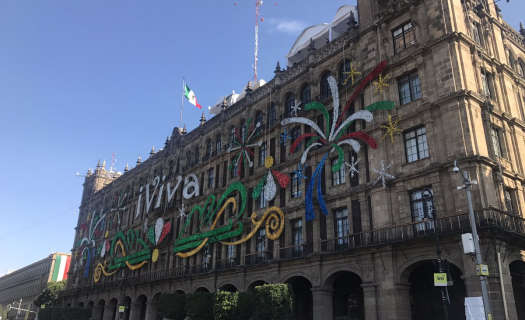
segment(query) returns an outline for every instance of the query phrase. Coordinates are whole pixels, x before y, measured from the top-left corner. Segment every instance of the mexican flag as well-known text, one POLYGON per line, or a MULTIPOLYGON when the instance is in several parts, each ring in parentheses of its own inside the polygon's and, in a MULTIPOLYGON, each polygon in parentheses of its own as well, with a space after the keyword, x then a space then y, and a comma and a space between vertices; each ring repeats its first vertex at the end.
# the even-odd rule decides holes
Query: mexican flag
POLYGON ((193 91, 185 84, 184 87, 185 92, 184 94, 190 103, 199 108, 201 108, 201 105, 197 103, 197 100, 195 95, 193 91))

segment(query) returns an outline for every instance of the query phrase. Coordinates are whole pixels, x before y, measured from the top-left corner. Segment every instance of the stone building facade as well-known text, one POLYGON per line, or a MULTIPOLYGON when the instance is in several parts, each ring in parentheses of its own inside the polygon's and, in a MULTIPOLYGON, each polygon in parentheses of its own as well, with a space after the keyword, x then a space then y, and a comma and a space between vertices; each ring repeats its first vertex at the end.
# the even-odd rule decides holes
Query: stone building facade
MULTIPOLYGON (((60 281, 66 279, 70 261, 72 255, 64 253, 53 253, 46 258, 31 264, 25 267, 0 277, 0 304, 4 307, 10 305, 14 308, 18 308, 18 303, 22 300, 21 309, 30 310, 36 312, 40 306, 34 306, 33 301, 41 292, 50 281, 60 281)), ((17 310, 11 309, 8 314, 8 319, 15 319, 17 315, 17 310)), ((27 319, 35 319, 35 313, 30 313, 27 319)), ((25 317, 25 312, 21 310, 20 317, 25 317)))
POLYGON ((482 296, 474 258, 463 253, 461 234, 471 231, 465 190, 456 189, 464 182, 453 170, 455 160, 478 184, 471 189, 484 263, 489 266, 488 286, 493 319, 525 319, 524 273, 525 209, 525 110, 525 37, 505 23, 496 4, 483 0, 358 0, 358 17, 347 19, 348 30, 327 44, 310 44, 306 58, 283 71, 277 66, 274 79, 247 95, 189 133, 176 127, 163 148, 121 175, 107 171, 100 165, 86 177, 73 250, 73 264, 67 290, 61 294, 64 305, 93 307, 93 319, 156 319, 156 302, 161 293, 227 290, 250 291, 262 283, 291 283, 297 300, 295 319, 332 319, 340 315, 358 319, 443 319, 445 313, 440 290, 433 286, 438 242, 450 282, 447 309, 451 319, 464 319, 464 297, 482 296), (337 120, 367 114, 363 109, 379 101, 394 101, 394 109, 373 111, 373 119, 352 121, 342 133, 363 132, 378 144, 355 139, 361 145, 332 143, 330 128, 337 130, 337 120), (389 62, 379 77, 365 78, 383 61, 389 62), (341 106, 334 112, 335 93, 329 87, 333 76, 341 106), (245 151, 238 168, 235 153, 245 151), (126 306, 124 314, 117 313, 118 304, 126 306), (357 89, 355 100, 347 103, 357 89), (424 194, 432 195, 433 204, 424 194))

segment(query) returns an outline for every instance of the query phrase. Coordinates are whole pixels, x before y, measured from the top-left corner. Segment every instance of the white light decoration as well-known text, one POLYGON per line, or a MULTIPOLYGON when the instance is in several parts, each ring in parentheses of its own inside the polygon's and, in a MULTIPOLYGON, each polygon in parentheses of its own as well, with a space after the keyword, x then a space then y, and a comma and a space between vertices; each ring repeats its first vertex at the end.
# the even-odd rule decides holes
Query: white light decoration
POLYGON ((265 186, 264 187, 264 193, 265 197, 268 201, 273 200, 276 194, 276 186, 275 181, 272 175, 270 174, 268 174, 265 186))
POLYGON ((164 221, 162 218, 158 218, 156 221, 155 228, 155 243, 157 244, 159 243, 159 239, 163 229, 164 225, 164 221))
POLYGON ((199 185, 197 176, 194 174, 189 174, 185 179, 183 193, 183 197, 186 199, 191 199, 194 195, 195 197, 199 196, 199 185))
POLYGON ((375 185, 379 180, 383 180, 382 181, 383 188, 386 188, 386 179, 394 179, 395 177, 386 172, 393 164, 394 162, 392 161, 385 169, 384 160, 381 160, 381 169, 379 170, 375 169, 371 169, 375 172, 379 174, 379 176, 374 180, 373 185, 375 185))
POLYGON ((345 164, 348 168, 348 173, 352 178, 354 175, 354 173, 359 173, 359 170, 357 169, 357 165, 359 161, 358 157, 357 159, 354 163, 354 158, 355 157, 351 156, 351 163, 345 162, 345 164))

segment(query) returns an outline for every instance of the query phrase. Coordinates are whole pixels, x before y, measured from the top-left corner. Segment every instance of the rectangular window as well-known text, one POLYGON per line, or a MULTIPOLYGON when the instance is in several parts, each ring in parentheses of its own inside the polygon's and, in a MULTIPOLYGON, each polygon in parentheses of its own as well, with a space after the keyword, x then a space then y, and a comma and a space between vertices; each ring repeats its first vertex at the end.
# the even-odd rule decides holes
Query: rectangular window
POLYGON ((481 78, 483 93, 484 94, 486 98, 494 98, 492 83, 492 74, 484 69, 482 67, 481 72, 481 78))
POLYGON ((259 148, 259 166, 264 166, 266 157, 267 157, 267 149, 266 142, 263 142, 259 148))
POLYGON ((476 22, 472 22, 472 35, 473 39, 478 45, 483 46, 483 43, 481 35, 481 28, 480 24, 476 22))
MULTIPOLYGON (((301 135, 301 128, 302 127, 298 126, 294 128, 293 128, 291 132, 291 138, 292 145, 301 135)), ((296 147, 294 152, 301 150, 301 143, 298 143, 296 147)))
POLYGON ((393 31, 394 47, 394 52, 396 53, 400 52, 414 44, 415 44, 415 39, 413 27, 411 21, 402 26, 398 28, 393 31))
POLYGON ((211 189, 213 188, 214 184, 214 169, 212 168, 208 170, 208 188, 211 189))
POLYGON ((235 262, 236 256, 235 249, 235 245, 228 245, 227 248, 227 263, 228 267, 235 267, 235 262))
POLYGON ((260 229, 257 234, 256 247, 257 254, 257 258, 258 262, 260 262, 264 261, 266 246, 265 247, 266 241, 265 243, 266 237, 266 230, 264 229, 260 229))
POLYGON ((231 164, 230 165, 231 168, 229 168, 230 172, 230 178, 234 178, 238 176, 239 175, 238 171, 239 171, 238 163, 237 159, 233 159, 231 164))
POLYGON ((405 148, 406 154, 407 163, 409 163, 425 158, 429 157, 429 152, 428 147, 425 127, 421 127, 404 133, 405 148))
POLYGON ((414 191, 410 193, 410 202, 411 206, 412 218, 413 222, 422 221, 426 220, 425 223, 420 223, 415 226, 416 230, 414 231, 428 231, 433 229, 433 221, 429 221, 433 219, 432 204, 431 200, 426 200, 423 196, 425 191, 427 190, 433 193, 432 188, 426 188, 428 189, 414 191))
POLYGON ((211 257, 211 251, 210 251, 208 246, 205 246, 204 251, 203 249, 202 264, 202 271, 205 272, 209 271, 210 267, 211 257))
POLYGON ((301 256, 303 251, 302 242, 303 244, 303 232, 302 219, 297 219, 292 221, 292 244, 294 247, 292 253, 293 256, 301 256))
POLYGON ((504 196, 505 198, 505 202, 506 210, 511 213, 514 212, 513 208, 512 193, 511 195, 512 190, 508 188, 505 188, 505 192, 504 196))
POLYGON ((420 82, 417 71, 398 79, 398 88, 400 99, 400 104, 402 105, 406 104, 410 102, 421 98, 421 89, 420 82))
POLYGON ((262 188, 262 190, 258 200, 257 201, 257 209, 264 208, 267 206, 267 201, 264 188, 262 188))
POLYGON ((359 159, 357 153, 353 150, 351 150, 349 155, 350 155, 351 164, 353 165, 353 168, 351 167, 348 169, 351 170, 348 174, 349 174, 350 183, 350 187, 357 187, 359 184, 359 159))
POLYGON ((298 198, 302 196, 301 192, 300 183, 300 182, 295 173, 292 173, 290 176, 291 180, 292 178, 291 191, 291 198, 298 198))
MULTIPOLYGON (((332 186, 341 185, 339 184, 344 184, 346 181, 345 170, 345 166, 343 162, 343 165, 341 165, 340 169, 335 172, 331 171, 332 173, 332 186)), ((331 162, 332 164, 332 168, 338 162, 338 158, 333 158, 331 162)))
POLYGON ((335 246, 337 250, 344 249, 348 247, 348 237, 349 232, 348 217, 348 212, 346 208, 341 209, 337 209, 334 214, 335 218, 334 224, 335 226, 335 233, 336 241, 335 246))
POLYGON ((491 137, 493 148, 494 151, 496 156, 501 158, 503 154, 501 146, 500 139, 499 131, 497 128, 493 127, 491 127, 491 137))

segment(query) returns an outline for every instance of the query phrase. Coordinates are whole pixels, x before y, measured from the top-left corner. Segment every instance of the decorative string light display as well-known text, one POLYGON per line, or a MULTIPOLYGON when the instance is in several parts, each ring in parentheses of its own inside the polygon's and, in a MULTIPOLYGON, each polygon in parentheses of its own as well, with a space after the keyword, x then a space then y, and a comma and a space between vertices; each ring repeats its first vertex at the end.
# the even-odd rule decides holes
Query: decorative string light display
POLYGON ((381 168, 380 170, 374 169, 371 170, 380 175, 374 180, 373 185, 378 184, 376 183, 380 180, 382 180, 383 189, 384 188, 386 188, 386 179, 394 179, 395 177, 387 172, 389 168, 393 165, 394 162, 392 161, 385 169, 384 160, 381 160, 381 168))
POLYGON ((269 156, 265 160, 265 167, 269 170, 263 177, 254 190, 251 196, 255 199, 258 199, 263 191, 264 189, 265 198, 269 201, 273 200, 276 194, 277 187, 273 177, 274 175, 282 189, 285 188, 289 184, 290 180, 289 176, 276 170, 271 169, 274 163, 273 157, 269 156))
MULTIPOLYGON (((259 148, 262 144, 262 140, 255 144, 255 140, 258 138, 257 129, 261 126, 260 122, 257 122, 254 127, 253 126, 248 134, 248 130, 244 130, 242 138, 240 135, 238 129, 235 129, 235 136, 233 142, 234 146, 228 148, 227 152, 231 154, 232 162, 229 166, 229 170, 236 167, 238 171, 237 174, 240 175, 242 170, 240 165, 242 161, 245 168, 248 162, 249 167, 253 167, 253 162, 250 156, 254 156, 253 152, 249 149, 252 147, 258 146, 259 148), (237 164, 234 167, 233 163, 237 164)), ((251 118, 248 117, 246 127, 249 128, 250 126, 251 118)))

